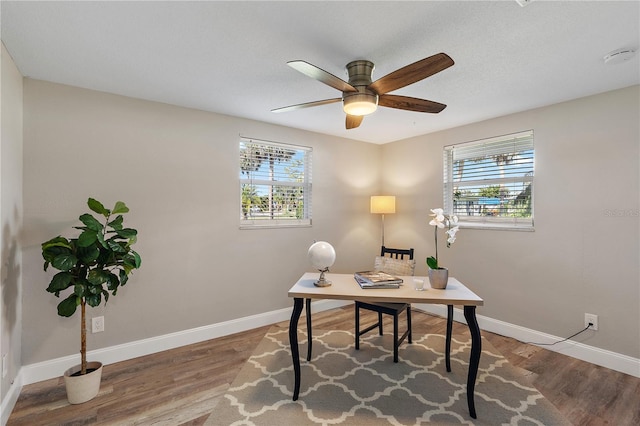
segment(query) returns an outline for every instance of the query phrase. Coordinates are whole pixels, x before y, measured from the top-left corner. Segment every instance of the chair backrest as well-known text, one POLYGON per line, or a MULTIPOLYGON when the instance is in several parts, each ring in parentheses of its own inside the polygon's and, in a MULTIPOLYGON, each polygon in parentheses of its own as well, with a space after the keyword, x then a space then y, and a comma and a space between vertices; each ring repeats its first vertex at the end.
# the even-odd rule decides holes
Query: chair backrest
POLYGON ((406 249, 402 249, 388 248, 382 245, 381 250, 381 255, 379 255, 384 257, 387 253, 391 258, 399 259, 403 259, 407 255, 409 260, 413 260, 414 254, 414 248, 406 249))
POLYGON ((374 270, 378 270, 386 272, 393 275, 414 275, 415 265, 415 261, 413 260, 414 250, 413 248, 407 249, 400 249, 388 248, 382 245, 381 254, 375 258, 374 266, 374 270))

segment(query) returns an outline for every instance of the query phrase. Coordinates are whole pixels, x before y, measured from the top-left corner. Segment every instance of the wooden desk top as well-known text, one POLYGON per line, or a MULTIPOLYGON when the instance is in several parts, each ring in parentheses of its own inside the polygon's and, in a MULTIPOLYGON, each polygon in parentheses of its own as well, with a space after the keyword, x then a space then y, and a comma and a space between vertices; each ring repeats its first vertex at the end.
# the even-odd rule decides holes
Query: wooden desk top
POLYGON ((454 305, 483 306, 483 300, 455 278, 449 277, 447 286, 445 290, 431 289, 428 277, 418 276, 401 276, 404 282, 398 289, 362 289, 355 280, 352 274, 344 274, 326 273, 325 278, 333 283, 329 287, 318 287, 313 284, 319 278, 320 272, 306 272, 288 292, 288 296, 294 298, 357 300, 367 302, 423 303, 454 305), (414 290, 413 278, 423 279, 425 283, 425 291, 414 290))

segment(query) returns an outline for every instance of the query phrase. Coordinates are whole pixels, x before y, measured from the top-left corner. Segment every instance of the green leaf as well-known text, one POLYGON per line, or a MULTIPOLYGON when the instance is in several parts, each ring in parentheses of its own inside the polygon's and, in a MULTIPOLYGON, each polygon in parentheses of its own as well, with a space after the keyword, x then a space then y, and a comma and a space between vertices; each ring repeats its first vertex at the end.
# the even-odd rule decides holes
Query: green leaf
POLYGON ((132 270, 140 267, 141 263, 141 259, 137 252, 133 250, 129 250, 129 252, 123 258, 123 268, 128 275, 132 270))
POLYGON ((79 217, 79 220, 83 222, 89 229, 99 232, 103 230, 103 226, 98 220, 94 218, 91 214, 85 213, 79 217))
POLYGON ((64 300, 58 304, 57 309, 60 316, 68 317, 72 316, 75 312, 77 307, 80 303, 80 299, 73 293, 64 300))
POLYGON ((129 212, 129 208, 126 206, 124 202, 118 201, 117 201, 112 211, 113 214, 125 213, 129 212))
POLYGON ((59 294, 59 292, 64 290, 71 286, 71 282, 73 277, 71 273, 67 272, 61 272, 59 273, 55 274, 46 290, 51 293, 59 294))
POLYGON ((128 274, 125 269, 120 269, 119 274, 120 285, 123 286, 128 282, 128 274))
POLYGON ((107 216, 109 216, 110 213, 108 209, 106 209, 102 203, 92 198, 89 198, 87 203, 90 209, 95 212, 102 215, 107 216))
POLYGON ((135 262, 135 268, 140 268, 141 264, 141 259, 140 255, 136 252, 132 250, 131 251, 132 255, 133 254, 135 262))
POLYGON ((100 243, 104 248, 108 250, 109 248, 106 242, 102 233, 98 233, 97 236, 97 238, 100 243))
POLYGON ((77 257, 72 254, 62 254, 55 257, 51 262, 52 266, 62 271, 67 271, 74 267, 77 262, 77 257))
POLYGON ((88 247, 79 247, 76 254, 79 260, 85 264, 90 265, 94 263, 98 259, 100 252, 99 247, 92 245, 88 247))
MULTIPOLYGON (((42 244, 42 255, 45 261, 52 263, 53 259, 58 256, 62 254, 71 254, 72 250, 72 243, 65 238, 61 237, 57 237, 42 244)), ((48 266, 48 264, 45 264, 45 271, 48 266)))
POLYGON ((109 249, 110 249, 114 252, 121 253, 126 253, 127 249, 120 243, 111 239, 110 239, 106 241, 108 245, 109 249))
POLYGON ((115 230, 121 230, 123 227, 123 217, 122 215, 118 215, 114 220, 108 223, 108 227, 109 226, 115 230))
POLYGON ((97 294, 102 293, 103 289, 101 285, 90 285, 88 288, 89 293, 92 294, 97 294))
POLYGON ((107 288, 112 291, 116 290, 121 283, 117 275, 111 273, 107 281, 107 288))
POLYGON ((42 249, 43 251, 48 249, 52 247, 64 247, 70 249, 71 249, 71 247, 70 243, 66 238, 59 236, 58 236, 46 242, 42 243, 42 249))
POLYGON ((87 303, 88 304, 93 307, 96 307, 100 305, 101 301, 101 293, 97 293, 99 294, 92 294, 88 295, 85 299, 87 303))
POLYGON ((88 247, 95 243, 97 240, 97 232, 93 230, 89 229, 88 229, 83 232, 82 232, 78 238, 78 246, 81 247, 88 247))
POLYGON ((432 269, 438 269, 438 262, 436 258, 434 257, 428 257, 426 260, 427 265, 432 269))
POLYGON ((129 239, 134 238, 137 234, 137 230, 130 228, 127 228, 119 230, 116 231, 117 235, 123 238, 129 239))
POLYGON ((94 269, 88 272, 87 279, 91 285, 101 285, 107 281, 109 273, 108 272, 101 269, 94 269))
POLYGON ((79 297, 85 297, 87 294, 87 287, 85 284, 81 283, 76 283, 74 286, 74 294, 79 297))

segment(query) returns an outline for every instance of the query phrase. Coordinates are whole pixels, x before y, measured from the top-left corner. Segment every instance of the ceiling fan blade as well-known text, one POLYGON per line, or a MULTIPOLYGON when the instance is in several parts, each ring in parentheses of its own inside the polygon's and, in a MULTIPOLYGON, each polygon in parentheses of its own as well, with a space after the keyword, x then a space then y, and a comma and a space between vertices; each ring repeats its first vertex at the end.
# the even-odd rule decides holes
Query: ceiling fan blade
POLYGON ((299 104, 279 108, 271 110, 271 112, 278 113, 291 111, 301 109, 318 106, 333 103, 342 101, 342 98, 333 98, 329 99, 299 104))
POLYGON ((381 106, 412 111, 430 113, 438 113, 445 109, 446 105, 437 102, 405 96, 393 95, 384 95, 379 96, 378 105, 381 106))
POLYGON ((287 65, 308 76, 334 88, 344 92, 355 92, 358 90, 348 83, 332 74, 305 61, 299 60, 287 62, 287 65))
POLYGON ((367 87, 380 95, 396 90, 419 81, 437 73, 453 65, 454 61, 445 53, 439 53, 399 69, 377 80, 367 87))
POLYGON ((346 117, 346 130, 351 129, 359 127, 363 120, 364 116, 356 116, 347 114, 346 117))

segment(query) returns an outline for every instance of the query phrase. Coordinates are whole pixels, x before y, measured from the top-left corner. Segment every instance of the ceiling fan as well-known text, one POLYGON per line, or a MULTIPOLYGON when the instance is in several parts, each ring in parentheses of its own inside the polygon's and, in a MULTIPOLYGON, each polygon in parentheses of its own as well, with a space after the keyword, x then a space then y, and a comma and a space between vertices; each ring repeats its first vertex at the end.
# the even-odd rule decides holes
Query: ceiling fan
POLYGON ((323 105, 342 101, 344 110, 346 114, 346 129, 358 128, 365 116, 376 111, 378 105, 386 107, 419 112, 440 113, 447 105, 432 101, 404 96, 387 94, 390 92, 412 84, 437 73, 453 65, 454 61, 446 53, 439 53, 401 68, 377 80, 372 82, 373 63, 367 60, 355 60, 346 65, 349 78, 347 82, 324 70, 302 60, 291 61, 286 64, 304 74, 336 89, 342 91, 342 97, 328 99, 293 105, 271 110, 277 113, 323 105))

